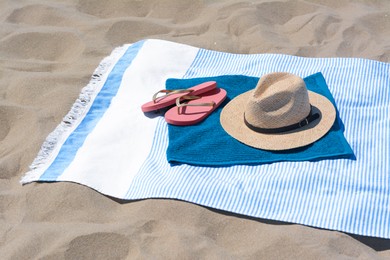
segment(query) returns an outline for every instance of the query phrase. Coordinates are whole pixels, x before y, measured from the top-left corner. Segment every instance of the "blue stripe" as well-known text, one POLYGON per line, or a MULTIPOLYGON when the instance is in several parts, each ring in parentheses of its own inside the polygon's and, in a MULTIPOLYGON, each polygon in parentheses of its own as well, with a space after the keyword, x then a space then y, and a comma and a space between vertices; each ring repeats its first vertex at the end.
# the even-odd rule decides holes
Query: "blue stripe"
POLYGON ((130 46, 120 59, 119 59, 107 78, 105 83, 96 97, 91 107, 86 115, 81 122, 68 138, 62 146, 56 158, 44 173, 40 177, 39 181, 55 181, 60 174, 67 168, 74 158, 77 152, 84 142, 89 133, 93 130, 111 103, 112 98, 115 96, 120 86, 124 72, 132 62, 143 45, 144 41, 140 41, 130 46))
POLYGON ((390 238, 390 138, 390 76, 390 64, 363 59, 337 58, 317 59, 275 54, 242 55, 200 50, 184 78, 239 74, 258 77, 271 71, 288 71, 304 77, 317 72, 322 72, 335 99, 345 128, 345 135, 355 152, 357 160, 353 161, 344 159, 315 162, 287 162, 255 166, 236 165, 231 167, 222 167, 212 168, 183 165, 172 167, 166 162, 166 149, 168 145, 167 128, 163 119, 159 121, 152 147, 152 152, 135 178, 126 196, 128 200, 155 197, 173 198, 250 216, 304 224, 317 227, 337 230, 356 234, 390 238))

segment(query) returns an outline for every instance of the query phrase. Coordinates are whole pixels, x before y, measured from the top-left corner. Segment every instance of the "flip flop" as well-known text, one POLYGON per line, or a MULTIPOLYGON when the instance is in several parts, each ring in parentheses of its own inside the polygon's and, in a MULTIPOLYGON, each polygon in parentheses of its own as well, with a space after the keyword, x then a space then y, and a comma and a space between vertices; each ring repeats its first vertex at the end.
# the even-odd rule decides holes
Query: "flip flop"
POLYGON ((203 93, 207 92, 217 87, 216 81, 208 81, 187 89, 171 90, 161 90, 154 94, 152 100, 146 103, 141 106, 141 110, 144 112, 148 112, 153 111, 167 107, 175 104, 177 98, 188 94, 195 95, 199 95, 203 93), (165 93, 166 94, 160 97, 156 97, 161 93, 165 93))
POLYGON ((199 96, 187 95, 177 98, 176 102, 176 106, 168 110, 165 114, 165 119, 167 123, 175 125, 179 125, 183 126, 188 125, 192 125, 198 123, 202 121, 216 109, 225 99, 227 94, 225 90, 220 88, 217 88, 210 91, 199 96))

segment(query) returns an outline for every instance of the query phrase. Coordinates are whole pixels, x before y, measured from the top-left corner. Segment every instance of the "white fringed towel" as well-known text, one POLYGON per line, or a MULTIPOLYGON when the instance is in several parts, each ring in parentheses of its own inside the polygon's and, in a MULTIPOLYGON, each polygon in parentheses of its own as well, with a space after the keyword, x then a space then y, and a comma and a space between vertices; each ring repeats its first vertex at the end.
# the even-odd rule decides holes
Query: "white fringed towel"
POLYGON ((390 64, 365 59, 347 58, 306 58, 277 54, 258 54, 248 55, 217 52, 161 40, 146 40, 120 47, 101 63, 71 110, 58 127, 48 136, 30 170, 22 179, 22 183, 37 181, 70 181, 88 186, 106 195, 128 200, 151 198, 172 198, 249 216, 289 222, 369 236, 390 238, 390 64), (263 74, 276 71, 287 71, 304 77, 319 72, 323 74, 334 97, 345 128, 344 134, 355 153, 356 160, 341 159, 312 162, 285 162, 253 166, 237 166, 212 168, 183 165, 170 167, 166 159, 166 149, 168 145, 167 125, 160 115, 150 119, 142 113, 140 107, 158 90, 165 88, 165 81, 169 78, 187 78, 237 74, 259 77, 263 74))

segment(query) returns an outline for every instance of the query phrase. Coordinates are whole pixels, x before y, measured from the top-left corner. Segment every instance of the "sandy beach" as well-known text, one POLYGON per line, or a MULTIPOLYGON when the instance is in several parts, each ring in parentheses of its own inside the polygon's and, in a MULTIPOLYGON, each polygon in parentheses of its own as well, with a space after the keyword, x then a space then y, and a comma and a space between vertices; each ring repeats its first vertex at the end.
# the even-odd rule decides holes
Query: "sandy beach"
POLYGON ((19 182, 36 156, 43 142, 67 113, 101 60, 110 54, 115 47, 145 39, 162 39, 208 49, 240 54, 265 53, 279 53, 307 57, 353 57, 390 62, 390 2, 385 0, 288 0, 282 1, 260 0, 255 1, 189 0, 122 0, 108 1, 86 0, 6 0, 0 2, 0 215, 0 259, 247 259, 390 259, 390 240, 353 235, 335 231, 319 229, 306 226, 241 216, 177 200, 152 199, 137 201, 123 201, 105 196, 87 187, 73 183, 33 183, 23 186, 19 182))

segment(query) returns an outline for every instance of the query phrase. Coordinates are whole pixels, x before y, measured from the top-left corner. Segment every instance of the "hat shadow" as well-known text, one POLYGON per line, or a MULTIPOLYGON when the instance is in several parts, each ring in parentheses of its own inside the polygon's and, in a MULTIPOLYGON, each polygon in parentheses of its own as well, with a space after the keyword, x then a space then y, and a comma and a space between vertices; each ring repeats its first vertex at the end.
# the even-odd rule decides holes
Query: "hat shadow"
MULTIPOLYGON (((284 150, 276 150, 271 152, 277 154, 300 153, 304 152, 310 149, 314 146, 318 145, 318 141, 333 132, 334 133, 340 132, 343 135, 345 127, 342 121, 339 116, 339 111, 335 105, 336 115, 335 122, 329 130, 323 137, 316 141, 312 143, 302 147, 295 148, 284 150)), ((348 144, 351 153, 347 154, 330 156, 325 156, 322 158, 309 159, 310 162, 315 162, 325 160, 347 159, 352 160, 356 160, 356 156, 349 144, 345 139, 346 146, 348 144)), ((319 113, 320 116, 320 120, 316 120, 315 124, 310 124, 306 126, 303 130, 311 129, 317 126, 320 122, 322 118, 322 114, 320 110, 315 107, 312 107, 315 109, 315 113, 319 113)), ((327 146, 330 143, 326 143, 327 146)), ((331 148, 330 146, 326 148, 331 148)))

